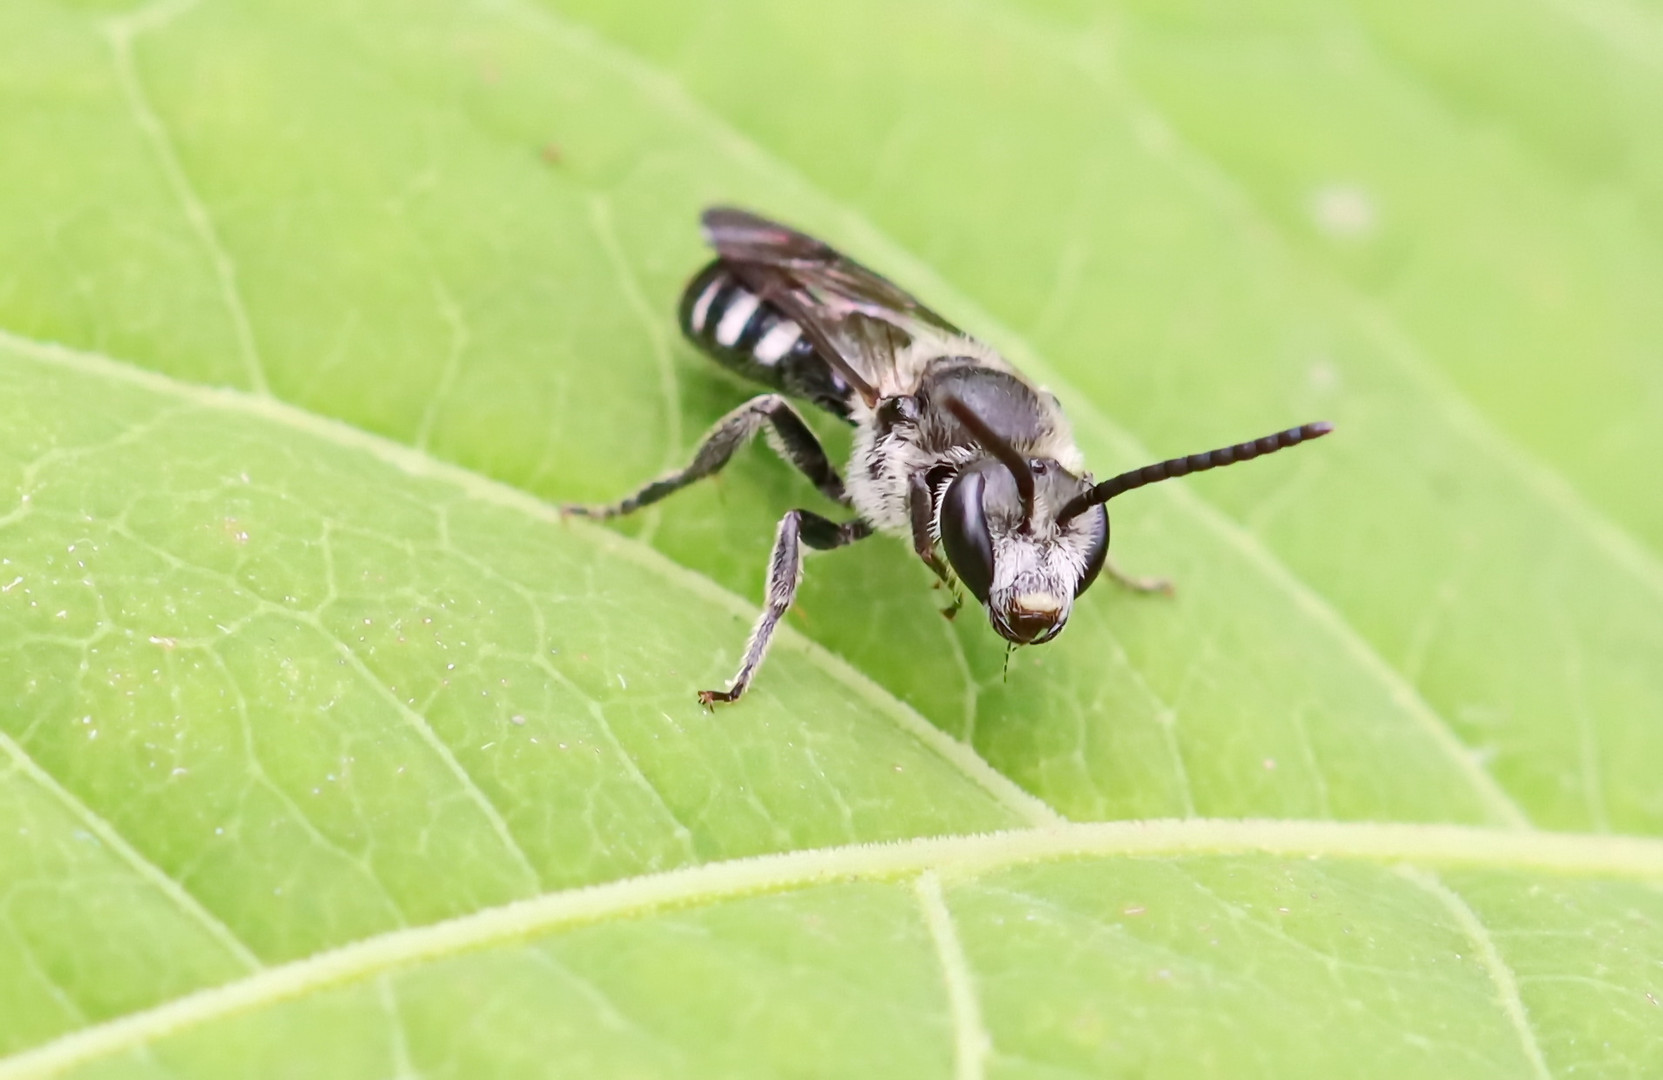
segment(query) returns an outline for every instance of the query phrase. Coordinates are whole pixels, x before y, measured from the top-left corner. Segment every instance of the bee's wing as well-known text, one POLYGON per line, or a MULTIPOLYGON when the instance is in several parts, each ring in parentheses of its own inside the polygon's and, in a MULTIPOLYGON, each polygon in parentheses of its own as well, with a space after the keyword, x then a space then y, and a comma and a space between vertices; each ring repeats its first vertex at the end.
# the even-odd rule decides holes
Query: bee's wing
POLYGON ((702 221, 708 241, 746 286, 794 319, 823 356, 872 405, 899 352, 922 334, 960 336, 962 332, 897 286, 820 241, 788 227, 740 209, 719 206, 705 211, 702 221))

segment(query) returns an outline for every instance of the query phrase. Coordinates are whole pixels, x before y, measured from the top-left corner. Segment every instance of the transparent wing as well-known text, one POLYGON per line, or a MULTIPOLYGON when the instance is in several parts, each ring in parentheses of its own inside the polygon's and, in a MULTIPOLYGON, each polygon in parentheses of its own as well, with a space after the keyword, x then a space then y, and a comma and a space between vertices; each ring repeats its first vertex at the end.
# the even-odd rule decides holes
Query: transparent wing
POLYGON ((707 240, 745 285, 796 321, 819 351, 870 404, 878 398, 874 387, 883 383, 901 350, 923 334, 960 336, 962 332, 888 280, 811 236, 738 208, 717 207, 705 211, 702 221, 707 240))

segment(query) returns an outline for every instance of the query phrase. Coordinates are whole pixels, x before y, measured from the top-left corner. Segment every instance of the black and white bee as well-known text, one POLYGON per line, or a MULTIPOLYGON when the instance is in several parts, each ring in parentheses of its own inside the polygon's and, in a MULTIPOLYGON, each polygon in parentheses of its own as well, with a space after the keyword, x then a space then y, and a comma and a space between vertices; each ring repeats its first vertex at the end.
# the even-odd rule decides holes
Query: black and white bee
POLYGON ((699 691, 700 703, 735 702, 749 686, 800 583, 803 545, 820 550, 836 549, 882 531, 910 538, 914 551, 955 597, 947 615, 957 610, 960 586, 984 606, 993 629, 1014 646, 1052 641, 1067 623, 1074 601, 1104 572, 1137 590, 1165 589, 1166 582, 1126 577, 1108 561, 1109 525, 1104 502, 1148 484, 1258 457, 1329 433, 1332 425, 1317 422, 1201 454, 1165 460, 1094 484, 1055 396, 1031 383, 992 349, 959 330, 890 282, 810 236, 737 208, 712 208, 702 215, 704 233, 718 256, 687 284, 680 307, 680 326, 688 338, 722 365, 775 391, 759 395, 723 417, 707 434, 687 467, 664 475, 612 505, 563 507, 564 512, 601 519, 629 514, 720 470, 758 431, 828 498, 856 513, 841 523, 804 508, 788 511, 778 525, 767 576, 766 601, 729 689, 699 691), (842 477, 788 396, 810 401, 855 427, 847 478, 842 477))

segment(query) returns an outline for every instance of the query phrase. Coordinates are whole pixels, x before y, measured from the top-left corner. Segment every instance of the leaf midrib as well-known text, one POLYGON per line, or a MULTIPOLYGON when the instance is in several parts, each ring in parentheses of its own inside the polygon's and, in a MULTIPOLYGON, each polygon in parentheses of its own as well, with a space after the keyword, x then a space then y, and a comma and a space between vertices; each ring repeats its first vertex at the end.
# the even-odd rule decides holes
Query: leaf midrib
POLYGON ((1548 833, 1466 826, 1204 818, 1068 824, 1047 828, 832 847, 722 861, 558 892, 484 909, 446 921, 383 933, 78 1031, 0 1062, 0 1080, 47 1075, 138 1047, 203 1024, 398 969, 562 929, 836 882, 900 880, 932 872, 951 885, 1020 865, 1083 858, 1169 858, 1207 856, 1327 857, 1389 863, 1604 876, 1663 883, 1663 840, 1596 834, 1548 833))

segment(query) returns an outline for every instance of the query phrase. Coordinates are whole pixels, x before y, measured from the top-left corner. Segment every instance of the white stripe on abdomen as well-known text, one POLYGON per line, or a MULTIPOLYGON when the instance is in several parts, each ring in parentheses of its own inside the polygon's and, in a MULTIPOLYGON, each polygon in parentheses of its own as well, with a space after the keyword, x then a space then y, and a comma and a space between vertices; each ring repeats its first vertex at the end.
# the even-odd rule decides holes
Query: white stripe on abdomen
POLYGON ((689 325, 691 330, 696 333, 702 332, 710 309, 716 295, 720 290, 724 282, 722 278, 718 276, 711 281, 697 299, 691 311, 689 318, 689 325))
POLYGON ((770 329, 763 336, 752 351, 755 360, 765 365, 773 365, 790 352, 800 339, 802 334, 801 328, 794 322, 789 320, 782 320, 770 329))
POLYGON ((739 339, 759 305, 759 298, 753 293, 747 291, 736 296, 721 317, 714 335, 716 342, 725 347, 732 347, 739 339))

